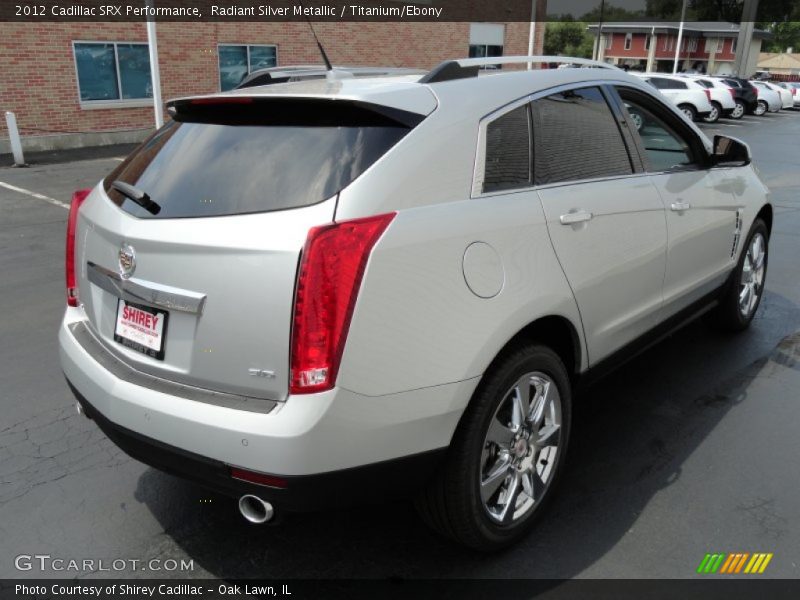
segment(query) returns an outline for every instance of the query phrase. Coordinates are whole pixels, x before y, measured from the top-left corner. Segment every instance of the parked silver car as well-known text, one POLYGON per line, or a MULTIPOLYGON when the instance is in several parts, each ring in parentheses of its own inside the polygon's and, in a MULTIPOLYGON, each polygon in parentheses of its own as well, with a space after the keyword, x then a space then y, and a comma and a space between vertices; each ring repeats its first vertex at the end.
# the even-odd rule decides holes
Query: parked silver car
POLYGON ((568 450, 574 390, 708 309, 718 326, 738 331, 748 327, 763 295, 773 211, 744 143, 719 135, 712 142, 649 84, 612 66, 569 58, 580 68, 514 71, 513 67, 564 60, 556 57, 500 57, 449 61, 426 74, 352 78, 333 75, 169 102, 172 119, 90 192, 76 193, 69 216, 66 253, 67 305, 59 335, 61 363, 81 409, 125 451, 142 461, 240 498, 240 511, 251 522, 265 522, 284 511, 300 511, 400 494, 414 494, 421 513, 433 527, 468 546, 489 550, 511 544, 528 530, 552 496, 568 450))

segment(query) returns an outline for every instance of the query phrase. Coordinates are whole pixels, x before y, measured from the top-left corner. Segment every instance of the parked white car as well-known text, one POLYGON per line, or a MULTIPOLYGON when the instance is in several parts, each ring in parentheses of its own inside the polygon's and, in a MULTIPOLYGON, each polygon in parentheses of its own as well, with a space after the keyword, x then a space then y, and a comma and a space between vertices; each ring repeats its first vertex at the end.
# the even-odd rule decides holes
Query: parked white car
POLYGON ((714 109, 711 103, 711 93, 707 88, 688 78, 660 73, 645 72, 647 73, 632 73, 643 79, 657 89, 682 111, 688 119, 693 121, 701 119, 707 122, 714 122, 721 116, 717 110, 715 119, 711 120, 714 109))
POLYGON ((432 527, 468 546, 489 551, 507 546, 528 532, 551 498, 566 464, 574 390, 705 312, 722 329, 741 332, 751 324, 763 296, 773 215, 766 188, 754 170, 747 144, 719 134, 712 141, 651 86, 613 66, 570 58, 588 68, 495 71, 479 77, 483 66, 552 62, 553 56, 453 59, 422 75, 339 77, 336 73, 170 101, 170 120, 97 185, 74 195, 67 223, 65 313, 59 332, 61 366, 81 408, 120 448, 142 461, 238 498, 240 513, 251 523, 265 523, 282 511, 304 511, 416 493, 419 512, 432 527))
POLYGON ((800 82, 796 81, 790 82, 775 82, 775 84, 789 91, 792 95, 793 103, 794 108, 800 108, 800 82))
POLYGON ((753 83, 758 87, 761 88, 765 87, 778 93, 781 100, 781 108, 786 109, 793 108, 794 104, 794 98, 792 92, 788 89, 772 82, 758 81, 753 83))
POLYGON ((780 94, 775 90, 768 87, 766 82, 758 80, 751 80, 750 83, 756 88, 758 95, 758 104, 754 110, 755 116, 761 116, 768 112, 777 112, 781 110, 782 104, 782 100, 780 94))
POLYGON ((712 123, 721 117, 739 119, 744 115, 744 110, 737 110, 737 106, 734 95, 731 87, 727 85, 722 81, 718 79, 696 75, 682 75, 680 76, 697 83, 708 90, 710 94, 710 98, 713 109, 711 114, 703 118, 706 123, 712 123))

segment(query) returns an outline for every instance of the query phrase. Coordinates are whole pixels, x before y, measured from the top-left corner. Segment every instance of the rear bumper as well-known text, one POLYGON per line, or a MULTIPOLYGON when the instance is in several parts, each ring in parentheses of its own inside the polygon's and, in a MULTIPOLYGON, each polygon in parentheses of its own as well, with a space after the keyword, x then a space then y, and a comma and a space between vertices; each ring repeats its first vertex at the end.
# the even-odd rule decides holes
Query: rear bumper
POLYGON ((220 461, 189 452, 142 435, 113 423, 88 402, 72 384, 67 382, 86 413, 117 446, 134 459, 165 472, 194 482, 225 495, 236 497, 246 494, 252 494, 270 502, 280 510, 303 512, 378 501, 383 499, 401 497, 412 493, 426 483, 434 473, 446 453, 444 448, 366 466, 313 475, 281 477, 286 481, 285 489, 255 484, 235 479, 230 476, 230 466, 220 461))
MULTIPOLYGON (((340 388, 317 394, 294 396, 265 413, 201 401, 172 393, 166 388, 119 376, 104 357, 93 356, 72 332, 83 319, 81 308, 69 308, 58 334, 62 368, 74 392, 110 438, 137 459, 232 494, 254 489, 251 485, 225 480, 230 466, 279 476, 286 479, 312 477, 310 485, 299 479, 295 487, 299 489, 338 479, 347 479, 341 472, 361 469, 396 470, 389 462, 410 457, 412 466, 416 455, 435 455, 448 446, 459 419, 477 383, 477 379, 383 396, 365 396, 340 388), (141 453, 139 443, 160 449, 156 453, 141 453), (157 458, 162 453, 176 459, 161 465, 157 458), (203 476, 193 476, 195 469, 203 476)), ((266 490, 270 495, 279 494, 281 498, 267 498, 286 508, 297 500, 300 510, 308 503, 294 498, 294 493, 266 490)), ((400 488, 415 486, 420 478, 394 471, 400 488)))

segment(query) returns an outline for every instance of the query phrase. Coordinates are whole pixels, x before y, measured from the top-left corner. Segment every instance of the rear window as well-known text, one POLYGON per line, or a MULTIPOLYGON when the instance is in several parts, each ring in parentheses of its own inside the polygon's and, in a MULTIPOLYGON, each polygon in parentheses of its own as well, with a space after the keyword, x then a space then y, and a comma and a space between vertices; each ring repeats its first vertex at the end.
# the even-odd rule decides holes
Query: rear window
POLYGON ((409 127, 372 114, 362 119, 352 110, 342 119, 330 118, 303 123, 301 118, 279 119, 274 111, 262 122, 256 117, 241 118, 240 107, 224 107, 232 116, 214 115, 206 106, 200 119, 170 122, 152 136, 105 179, 104 185, 109 197, 126 212, 141 218, 168 218, 207 217, 284 210, 315 204, 333 196, 358 177, 409 132, 409 127), (155 216, 112 187, 114 180, 126 183, 145 193, 162 208, 155 216))

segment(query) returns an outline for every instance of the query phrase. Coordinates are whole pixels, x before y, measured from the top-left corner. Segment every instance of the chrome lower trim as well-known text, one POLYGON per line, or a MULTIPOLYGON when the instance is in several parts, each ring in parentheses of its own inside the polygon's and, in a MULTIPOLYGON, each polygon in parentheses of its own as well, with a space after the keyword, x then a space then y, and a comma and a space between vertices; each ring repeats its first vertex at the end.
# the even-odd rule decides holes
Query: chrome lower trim
POLYGON ((81 347, 97 362, 104 368, 121 380, 158 392, 190 400, 233 409, 265 414, 269 413, 277 406, 278 402, 270 400, 226 393, 193 387, 152 376, 141 372, 130 367, 115 357, 96 339, 83 322, 69 324, 68 328, 81 347))
POLYGON ((166 309, 201 315, 206 297, 205 294, 174 288, 133 278, 124 280, 118 273, 91 262, 87 262, 87 274, 89 281, 115 296, 131 302, 143 302, 150 305, 166 309))

